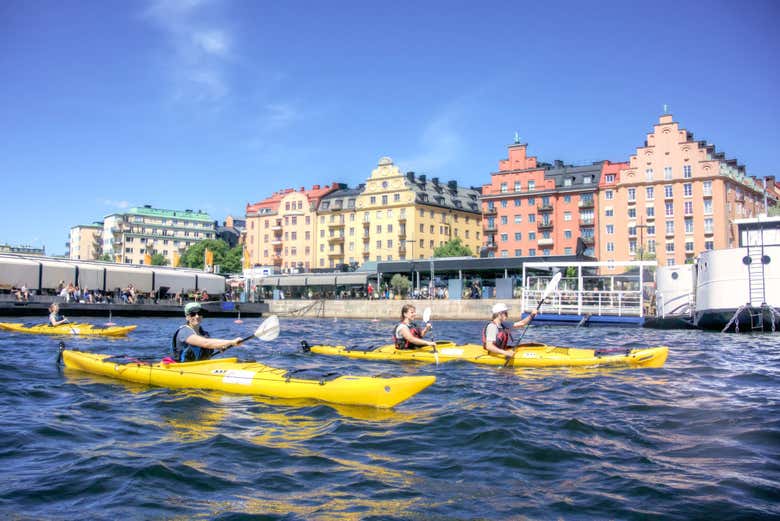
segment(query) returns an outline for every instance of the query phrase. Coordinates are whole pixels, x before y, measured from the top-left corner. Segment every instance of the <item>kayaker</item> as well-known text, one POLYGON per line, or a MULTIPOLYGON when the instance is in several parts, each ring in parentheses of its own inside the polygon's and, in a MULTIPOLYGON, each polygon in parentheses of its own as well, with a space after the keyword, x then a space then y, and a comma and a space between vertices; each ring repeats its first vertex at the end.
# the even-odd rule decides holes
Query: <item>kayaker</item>
POLYGON ((211 338, 201 326, 203 316, 201 304, 197 302, 190 302, 184 306, 184 312, 187 323, 178 328, 172 339, 173 357, 177 362, 184 362, 210 359, 217 350, 222 350, 240 344, 241 338, 227 339, 211 338))
POLYGON ((49 307, 50 314, 49 315, 49 326, 58 326, 64 324, 69 323, 69 320, 62 316, 59 312, 59 305, 56 303, 52 303, 49 307))
POLYGON ((503 303, 497 303, 492 308, 492 318, 483 329, 482 338, 484 348, 491 353, 508 357, 514 356, 514 349, 508 345, 511 339, 511 329, 524 327, 537 315, 537 311, 533 310, 527 317, 512 323, 508 322, 508 313, 509 309, 507 305, 503 303))
POLYGON ((432 327, 428 324, 422 329, 417 326, 413 321, 416 315, 416 307, 410 304, 406 304, 402 306, 401 315, 401 322, 396 325, 393 331, 393 341, 397 349, 414 349, 420 346, 436 346, 435 342, 424 340, 424 337, 432 327))

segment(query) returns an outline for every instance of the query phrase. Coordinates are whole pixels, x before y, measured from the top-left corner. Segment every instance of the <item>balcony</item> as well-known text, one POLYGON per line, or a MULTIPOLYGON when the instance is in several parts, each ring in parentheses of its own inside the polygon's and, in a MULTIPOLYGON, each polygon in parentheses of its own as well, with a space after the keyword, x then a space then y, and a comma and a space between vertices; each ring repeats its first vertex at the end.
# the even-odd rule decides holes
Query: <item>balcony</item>
POLYGON ((273 265, 281 265, 282 263, 282 257, 278 255, 275 255, 271 257, 271 258, 273 265))
POLYGON ((544 220, 540 221, 537 221, 537 229, 552 229, 553 227, 553 221, 549 220, 546 221, 544 220))
POLYGON ((407 235, 405 231, 402 231, 398 233, 398 236, 399 240, 405 240, 407 235))
POLYGON ((537 244, 540 246, 551 246, 555 243, 554 242, 552 238, 540 238, 542 239, 538 239, 537 244))
POLYGON ((497 249, 497 244, 494 242, 489 242, 484 246, 488 249, 493 249, 493 250, 497 249))
POLYGON ((593 208, 595 203, 594 204, 594 200, 590 199, 585 199, 587 200, 580 200, 578 203, 578 207, 581 208, 593 208))
POLYGON ((328 253, 328 257, 343 257, 344 253, 343 250, 338 250, 340 251, 333 251, 328 253))
POLYGON ((594 219, 592 218, 589 218, 585 219, 579 219, 579 226, 582 227, 593 227, 594 225, 594 219))
POLYGON ((636 199, 628 199, 627 204, 630 205, 635 205, 636 203, 636 199))
POLYGON ((331 243, 343 243, 344 241, 344 236, 342 235, 335 235, 328 237, 328 242, 331 243))
POLYGON ((368 242, 370 240, 370 236, 368 234, 364 234, 362 237, 363 242, 368 242))
POLYGON ((370 221, 365 221, 364 219, 363 223, 362 223, 364 228, 366 229, 370 228, 370 221))
POLYGON ((489 207, 485 210, 484 215, 488 216, 493 215, 497 215, 497 209, 494 207, 491 208, 489 207))
POLYGON ((495 224, 491 224, 486 222, 484 226, 484 231, 487 233, 496 233, 497 231, 497 227, 495 224))
POLYGON ((281 232, 282 230, 282 226, 281 224, 277 224, 273 226, 271 226, 271 230, 275 232, 281 232))
POLYGON ((545 205, 542 205, 537 207, 537 212, 542 213, 548 212, 552 212, 553 210, 553 206, 549 204, 545 205))
POLYGON ((365 258, 369 257, 370 253, 368 250, 362 252, 362 256, 365 258))
POLYGON ((269 244, 276 246, 281 246, 283 243, 284 242, 280 239, 282 238, 275 238, 269 242, 271 243, 269 244))
POLYGON ((345 225, 346 224, 343 221, 339 222, 329 223, 328 226, 329 228, 334 229, 343 228, 345 225))
POLYGON ((407 220, 406 216, 404 215, 400 215, 398 219, 399 223, 405 223, 407 220))
POLYGON ((595 240, 594 237, 581 237, 583 244, 585 244, 587 246, 592 246, 595 244, 595 240))

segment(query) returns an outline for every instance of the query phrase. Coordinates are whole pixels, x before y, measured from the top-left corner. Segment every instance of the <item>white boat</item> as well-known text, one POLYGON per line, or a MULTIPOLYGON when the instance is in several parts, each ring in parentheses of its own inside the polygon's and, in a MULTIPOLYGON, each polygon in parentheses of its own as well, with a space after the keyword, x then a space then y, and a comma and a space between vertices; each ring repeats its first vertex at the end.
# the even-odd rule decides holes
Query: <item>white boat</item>
POLYGON ((780 217, 763 217, 737 220, 740 247, 727 249, 706 251, 699 256, 696 266, 696 286, 694 324, 699 328, 741 332, 758 330, 773 331, 780 329, 780 234, 780 217))

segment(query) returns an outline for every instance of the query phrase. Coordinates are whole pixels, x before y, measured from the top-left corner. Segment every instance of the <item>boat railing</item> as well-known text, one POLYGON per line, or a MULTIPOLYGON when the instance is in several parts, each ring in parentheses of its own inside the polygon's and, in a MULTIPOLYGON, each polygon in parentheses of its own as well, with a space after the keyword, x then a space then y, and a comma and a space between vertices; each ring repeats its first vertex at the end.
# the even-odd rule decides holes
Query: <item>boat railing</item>
MULTIPOLYGON (((642 291, 625 290, 621 291, 605 291, 601 290, 585 291, 568 290, 555 293, 547 299, 540 309, 541 313, 585 315, 644 316, 642 291)), ((537 304, 543 293, 541 290, 527 290, 523 291, 523 306, 525 310, 535 309, 537 304)))

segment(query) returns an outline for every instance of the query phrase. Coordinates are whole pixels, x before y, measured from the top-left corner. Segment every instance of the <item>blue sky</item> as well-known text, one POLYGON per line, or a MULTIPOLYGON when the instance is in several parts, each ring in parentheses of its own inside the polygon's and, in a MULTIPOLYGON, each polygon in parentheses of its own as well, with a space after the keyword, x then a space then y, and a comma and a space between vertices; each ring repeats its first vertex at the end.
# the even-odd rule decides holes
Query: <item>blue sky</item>
POLYGON ((563 2, 507 1, 285 2, 196 0, 68 2, 13 0, 0 2, 0 170, 5 197, 0 207, 0 244, 45 246, 48 254, 64 254, 70 226, 89 223, 126 207, 145 204, 174 209, 202 209, 221 221, 228 214, 243 215, 245 204, 262 199, 278 189, 336 182, 363 183, 382 156, 390 156, 402 168, 473 186, 485 184, 517 132, 540 160, 561 159, 570 163, 627 159, 643 141, 667 103, 681 125, 746 165, 750 176, 779 175, 775 153, 780 137, 779 2, 563 2))

